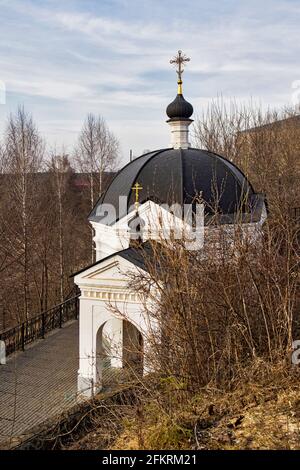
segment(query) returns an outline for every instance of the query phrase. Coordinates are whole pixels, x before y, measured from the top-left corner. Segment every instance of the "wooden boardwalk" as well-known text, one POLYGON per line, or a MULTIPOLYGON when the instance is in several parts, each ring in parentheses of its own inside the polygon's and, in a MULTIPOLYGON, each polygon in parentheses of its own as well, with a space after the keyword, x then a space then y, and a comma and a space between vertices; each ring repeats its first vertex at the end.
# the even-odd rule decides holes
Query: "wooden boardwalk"
POLYGON ((6 365, 0 365, 0 449, 11 443, 11 445, 30 435, 30 431, 33 427, 41 424, 46 420, 57 415, 76 403, 76 396, 78 361, 78 321, 71 321, 61 329, 55 330, 47 336, 45 340, 36 341, 27 349, 8 358, 6 365))

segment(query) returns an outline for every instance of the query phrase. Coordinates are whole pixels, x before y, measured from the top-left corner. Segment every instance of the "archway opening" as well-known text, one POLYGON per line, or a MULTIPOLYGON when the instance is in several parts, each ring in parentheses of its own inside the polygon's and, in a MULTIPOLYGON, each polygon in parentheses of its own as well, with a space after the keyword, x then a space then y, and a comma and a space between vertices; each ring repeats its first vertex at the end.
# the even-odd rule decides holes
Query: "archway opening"
POLYGON ((122 360, 123 370, 126 378, 135 378, 143 374, 144 348, 143 341, 143 337, 141 333, 136 326, 127 320, 123 320, 123 351, 122 360))
POLYGON ((98 329, 96 337, 96 348, 95 369, 96 367, 95 374, 95 387, 97 390, 101 390, 103 386, 105 371, 111 369, 110 346, 107 336, 105 332, 107 327, 107 322, 106 322, 98 329))
POLYGON ((123 383, 143 375, 143 336, 135 325, 129 321, 115 318, 108 320, 98 329, 96 337, 95 383, 95 390, 107 389, 117 383, 123 383))

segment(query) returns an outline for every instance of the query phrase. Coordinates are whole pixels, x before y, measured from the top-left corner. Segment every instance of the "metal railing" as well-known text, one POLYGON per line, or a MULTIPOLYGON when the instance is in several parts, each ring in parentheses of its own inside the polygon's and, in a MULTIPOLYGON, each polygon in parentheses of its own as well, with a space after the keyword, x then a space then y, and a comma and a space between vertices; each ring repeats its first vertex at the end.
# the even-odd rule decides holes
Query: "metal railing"
POLYGON ((26 345, 27 345, 38 339, 44 339, 47 333, 57 328, 62 328, 62 325, 68 321, 74 319, 78 319, 79 309, 79 294, 77 294, 62 303, 55 306, 50 309, 30 318, 22 323, 1 333, 0 334, 0 340, 5 342, 6 355, 12 354, 14 352, 19 350, 24 351, 26 345))

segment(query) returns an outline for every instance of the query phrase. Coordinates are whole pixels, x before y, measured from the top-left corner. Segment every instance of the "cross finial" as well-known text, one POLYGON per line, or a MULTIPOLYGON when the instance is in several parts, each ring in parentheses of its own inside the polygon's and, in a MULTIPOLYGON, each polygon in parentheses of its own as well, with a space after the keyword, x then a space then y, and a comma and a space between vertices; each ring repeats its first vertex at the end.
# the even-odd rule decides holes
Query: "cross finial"
POLYGON ((139 191, 143 189, 141 185, 137 182, 136 182, 134 186, 133 185, 132 189, 135 193, 135 207, 137 211, 139 204, 139 191))
POLYGON ((190 58, 185 55, 181 50, 178 50, 178 51, 177 55, 173 57, 174 58, 170 60, 170 64, 174 65, 176 67, 176 71, 178 75, 178 82, 179 88, 178 93, 182 95, 182 88, 181 90, 182 80, 182 75, 184 71, 184 67, 185 63, 189 62, 190 58))

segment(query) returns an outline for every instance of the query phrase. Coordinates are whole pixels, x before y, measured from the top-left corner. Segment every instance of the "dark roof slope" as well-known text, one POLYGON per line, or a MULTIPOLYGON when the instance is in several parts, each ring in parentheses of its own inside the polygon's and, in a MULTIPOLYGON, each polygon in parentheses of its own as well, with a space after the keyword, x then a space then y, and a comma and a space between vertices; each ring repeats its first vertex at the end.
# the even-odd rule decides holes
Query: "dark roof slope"
POLYGON ((115 256, 120 256, 133 264, 139 268, 143 269, 144 271, 148 271, 145 262, 145 257, 151 256, 152 252, 151 244, 148 242, 144 242, 141 246, 133 247, 128 248, 112 254, 87 266, 76 272, 69 277, 74 277, 79 274, 112 258, 115 256))
POLYGON ((107 190, 99 200, 90 214, 89 220, 111 225, 126 215, 133 207, 135 198, 132 188, 137 181, 143 188, 139 195, 140 204, 149 200, 159 203, 171 205, 177 203, 181 205, 191 204, 200 193, 206 205, 205 210, 206 215, 214 213, 217 199, 217 211, 221 214, 235 214, 244 205, 243 211, 248 212, 245 202, 254 194, 253 188, 243 173, 232 163, 225 158, 209 151, 192 148, 186 149, 176 149, 170 148, 155 151, 145 154, 126 165, 115 177, 107 190), (104 204, 111 204, 117 213, 104 214, 104 204), (125 196, 125 204, 120 204, 119 196, 125 196))

